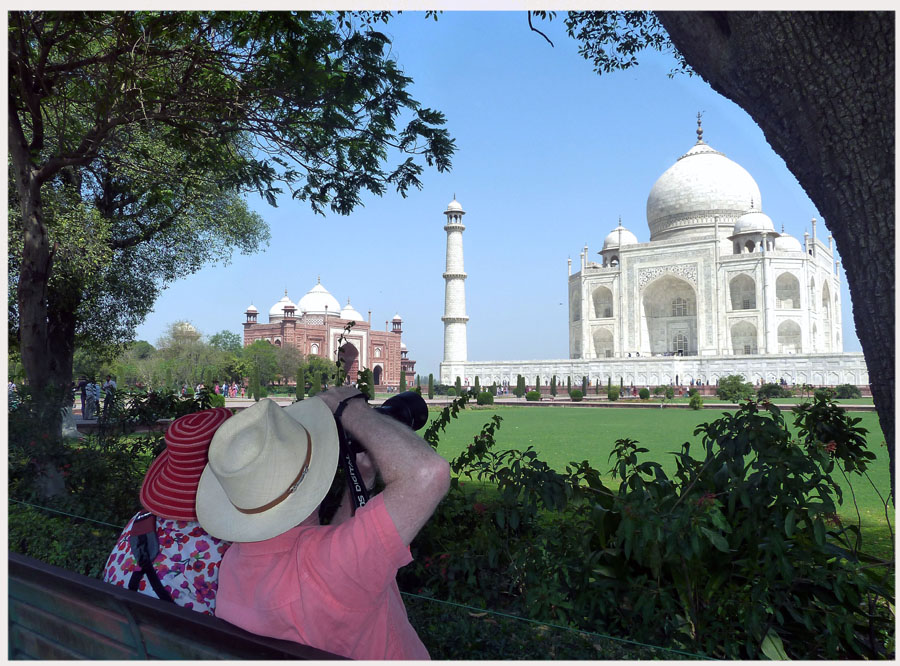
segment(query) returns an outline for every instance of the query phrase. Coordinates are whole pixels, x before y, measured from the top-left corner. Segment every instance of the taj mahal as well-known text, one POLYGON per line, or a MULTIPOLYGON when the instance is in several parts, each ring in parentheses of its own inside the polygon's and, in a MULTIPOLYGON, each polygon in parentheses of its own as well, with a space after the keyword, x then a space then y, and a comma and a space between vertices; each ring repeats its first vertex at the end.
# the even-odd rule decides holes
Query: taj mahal
POLYGON ((715 384, 720 377, 741 373, 747 381, 821 385, 868 385, 868 374, 862 352, 844 353, 841 339, 840 262, 835 261, 832 237, 823 240, 817 235, 815 218, 802 241, 778 229, 764 209, 759 186, 745 169, 705 142, 698 114, 697 142, 661 175, 649 192, 645 211, 651 239, 643 244, 621 222, 607 234, 595 260, 585 244, 575 271, 568 259, 568 359, 517 361, 471 361, 467 359, 463 240, 465 210, 455 198, 445 210, 447 241, 445 281, 444 348, 440 382, 452 385, 458 376, 463 383, 514 385, 520 373, 531 386, 538 378, 545 387, 552 377, 636 386, 700 383, 715 384))

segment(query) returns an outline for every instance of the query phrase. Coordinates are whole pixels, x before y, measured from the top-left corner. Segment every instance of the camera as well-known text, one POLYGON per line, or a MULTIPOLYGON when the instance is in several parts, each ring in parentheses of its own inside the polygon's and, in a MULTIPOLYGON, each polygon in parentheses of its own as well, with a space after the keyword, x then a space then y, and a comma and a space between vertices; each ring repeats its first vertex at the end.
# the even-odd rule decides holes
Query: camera
POLYGON ((428 420, 428 411, 426 401, 416 391, 407 391, 391 397, 380 406, 373 409, 387 415, 415 430, 422 428, 428 420))
MULTIPOLYGON (((369 491, 365 488, 356 466, 356 454, 366 451, 363 446, 344 432, 340 424, 339 410, 335 415, 341 439, 341 449, 338 468, 332 487, 320 506, 319 515, 321 524, 329 523, 340 503, 342 489, 345 484, 349 489, 353 504, 352 512, 365 505, 369 498, 369 491)), ((414 430, 420 430, 428 421, 428 411, 426 401, 416 391, 407 391, 391 397, 381 405, 372 409, 392 418, 414 430)))

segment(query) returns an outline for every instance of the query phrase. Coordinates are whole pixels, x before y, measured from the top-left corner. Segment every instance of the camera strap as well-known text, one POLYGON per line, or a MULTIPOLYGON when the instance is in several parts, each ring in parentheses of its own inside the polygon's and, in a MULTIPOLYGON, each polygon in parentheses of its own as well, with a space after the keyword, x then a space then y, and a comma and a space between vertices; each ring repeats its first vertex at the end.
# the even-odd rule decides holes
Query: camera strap
POLYGON ((342 425, 341 416, 347 403, 356 398, 365 398, 364 394, 360 393, 342 400, 334 414, 339 440, 339 452, 340 458, 339 463, 344 470, 344 474, 353 503, 351 510, 351 515, 355 515, 355 510, 365 505, 369 499, 369 494, 361 475, 356 464, 356 452, 349 439, 342 425))
POLYGON ((163 586, 156 573, 153 562, 159 552, 159 544, 156 529, 156 518, 154 514, 147 512, 141 512, 134 520, 129 538, 132 555, 141 569, 134 570, 128 584, 128 590, 137 591, 142 577, 146 575, 151 587, 159 599, 164 601, 173 602, 172 598, 163 586))

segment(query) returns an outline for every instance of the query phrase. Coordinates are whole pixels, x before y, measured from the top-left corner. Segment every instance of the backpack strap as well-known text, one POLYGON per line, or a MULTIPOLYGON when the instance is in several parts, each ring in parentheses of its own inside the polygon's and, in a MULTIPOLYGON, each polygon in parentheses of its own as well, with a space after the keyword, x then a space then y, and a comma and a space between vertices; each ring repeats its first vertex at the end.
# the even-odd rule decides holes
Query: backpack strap
POLYGON ((130 533, 129 542, 133 557, 140 567, 133 572, 128 584, 128 590, 137 591, 142 577, 146 575, 151 586, 158 598, 164 601, 173 602, 173 600, 161 583, 153 566, 153 562, 159 552, 159 544, 156 529, 156 518, 154 514, 147 512, 143 512, 135 517, 130 533))

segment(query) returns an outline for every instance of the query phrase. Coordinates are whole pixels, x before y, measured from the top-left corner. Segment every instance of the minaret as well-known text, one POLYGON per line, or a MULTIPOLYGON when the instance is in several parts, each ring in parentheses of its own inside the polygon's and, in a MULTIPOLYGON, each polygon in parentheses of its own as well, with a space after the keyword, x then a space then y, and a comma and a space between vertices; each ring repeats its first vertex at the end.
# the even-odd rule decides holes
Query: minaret
POLYGON ((461 366, 454 366, 467 360, 467 340, 466 335, 468 318, 465 306, 465 283, 466 275, 463 262, 463 241, 462 237, 465 227, 462 222, 462 218, 465 213, 455 197, 448 205, 444 213, 447 219, 444 229, 447 233, 446 258, 446 269, 443 275, 445 282, 445 307, 443 319, 444 325, 444 353, 441 368, 441 383, 453 383, 456 376, 465 374, 461 366))

